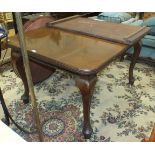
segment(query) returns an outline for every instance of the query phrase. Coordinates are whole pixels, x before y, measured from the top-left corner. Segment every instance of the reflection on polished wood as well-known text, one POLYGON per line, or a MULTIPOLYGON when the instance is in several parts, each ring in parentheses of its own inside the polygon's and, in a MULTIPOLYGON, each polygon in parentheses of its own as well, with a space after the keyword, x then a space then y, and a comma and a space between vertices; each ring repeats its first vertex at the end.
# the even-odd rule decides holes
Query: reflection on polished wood
MULTIPOLYGON (((125 50, 128 46, 123 44, 117 43, 112 43, 112 42, 99 39, 91 37, 87 37, 82 35, 75 35, 75 34, 62 31, 50 28, 42 28, 37 30, 31 31, 26 33, 26 40, 27 48, 30 52, 29 51, 29 55, 36 59, 50 63, 54 62, 57 66, 58 68, 62 64, 65 68, 78 73, 86 74, 97 73, 105 65, 111 60, 125 51, 125 50)), ((9 44, 17 48, 18 47, 19 49, 19 44, 17 39, 14 37, 15 38, 10 38, 10 42, 9 44)))
MULTIPOLYGON (((82 95, 83 103, 83 113, 84 117, 83 132, 85 138, 88 139, 90 138, 93 131, 91 126, 90 119, 90 108, 91 100, 94 88, 96 83, 97 77, 96 75, 107 65, 116 58, 125 52, 131 46, 127 45, 108 41, 93 37, 67 32, 53 28, 42 28, 24 33, 28 52, 30 60, 43 66, 49 68, 58 68, 67 71, 75 75, 76 86, 79 88, 82 95)), ((12 58, 18 67, 16 67, 24 83, 26 83, 24 75, 20 68, 20 65, 16 61, 15 55, 20 52, 19 42, 17 36, 10 38, 9 45, 12 49, 12 58)), ((129 73, 130 71, 129 77, 130 75, 129 81, 131 84, 130 80, 133 79, 133 69, 136 62, 136 58, 137 58, 140 52, 138 40, 142 38, 138 38, 135 46, 135 50, 133 58, 131 63, 129 73)), ((26 94, 26 99, 29 98, 28 94, 28 90, 25 90, 26 94)), ((24 87, 27 89, 27 86, 24 87)))

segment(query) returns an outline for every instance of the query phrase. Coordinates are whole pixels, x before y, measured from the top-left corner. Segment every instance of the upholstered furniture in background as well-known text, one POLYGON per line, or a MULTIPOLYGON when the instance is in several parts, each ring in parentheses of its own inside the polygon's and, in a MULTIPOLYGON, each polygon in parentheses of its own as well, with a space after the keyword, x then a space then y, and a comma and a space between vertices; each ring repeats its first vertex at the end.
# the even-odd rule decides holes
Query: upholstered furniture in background
MULTIPOLYGON (((142 61, 146 63, 153 64, 155 64, 155 13, 134 13, 116 12, 102 12, 104 13, 100 13, 98 16, 94 17, 92 17, 96 20, 104 20, 112 22, 114 22, 126 24, 138 26, 146 26, 151 28, 151 30, 148 35, 145 36, 142 40, 142 47, 139 59, 138 60, 138 61, 142 61)), ((128 57, 129 58, 130 58, 133 52, 133 48, 130 48, 127 53, 128 57)))
MULTIPOLYGON (((143 61, 143 62, 151 64, 155 64, 155 17, 149 17, 148 19, 144 19, 142 23, 139 23, 139 26, 146 26, 151 28, 151 30, 142 40, 142 47, 140 56, 139 61, 143 61)), ((132 53, 133 50, 131 48, 129 51, 129 54, 132 53)))

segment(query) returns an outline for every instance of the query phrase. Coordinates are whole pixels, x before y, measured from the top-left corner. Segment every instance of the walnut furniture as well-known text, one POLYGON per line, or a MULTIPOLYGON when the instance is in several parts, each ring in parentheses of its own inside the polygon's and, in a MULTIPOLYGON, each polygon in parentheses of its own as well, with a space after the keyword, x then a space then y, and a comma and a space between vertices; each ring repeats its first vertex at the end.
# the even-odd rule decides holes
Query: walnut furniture
MULTIPOLYGON (((99 38, 78 33, 71 32, 52 27, 45 27, 47 28, 42 28, 25 33, 25 37, 29 58, 33 62, 38 64, 44 68, 50 69, 54 72, 58 68, 65 71, 72 73, 74 76, 75 82, 81 93, 83 102, 83 115, 84 119, 83 128, 83 133, 85 138, 88 140, 93 132, 90 121, 90 110, 91 100, 97 79, 97 74, 107 66, 111 62, 115 59, 120 56, 124 53, 132 46, 134 46, 134 52, 132 60, 130 65, 129 72, 129 83, 132 84, 134 83, 133 73, 133 69, 140 52, 141 46, 139 42, 140 40, 146 33, 141 33, 143 34, 134 40, 136 41, 129 45, 127 44, 114 42, 99 38)), ((23 98, 26 103, 29 99, 29 93, 25 73, 21 59, 20 48, 17 36, 14 37, 10 38, 9 45, 12 49, 12 58, 13 64, 16 68, 24 84, 25 89, 24 98, 23 98)), ((40 73, 38 70, 38 77, 40 73)))

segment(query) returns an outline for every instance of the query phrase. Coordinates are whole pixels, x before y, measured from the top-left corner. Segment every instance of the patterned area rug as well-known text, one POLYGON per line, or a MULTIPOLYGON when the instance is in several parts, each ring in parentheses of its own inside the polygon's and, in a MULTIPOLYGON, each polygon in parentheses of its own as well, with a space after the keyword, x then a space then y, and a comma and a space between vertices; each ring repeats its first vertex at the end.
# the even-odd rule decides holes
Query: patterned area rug
MULTIPOLYGON (((140 141, 145 137, 149 135, 155 121, 155 67, 148 66, 145 64, 137 64, 134 71, 135 83, 132 87, 128 85, 128 75, 129 61, 120 62, 118 61, 114 61, 98 75, 98 79, 92 101, 91 108, 91 121, 94 132, 90 140, 94 142, 125 141, 131 142, 136 141, 140 141)), ((45 81, 35 86, 35 90, 38 101, 38 108, 40 112, 40 116, 42 125, 42 129, 45 141, 85 141, 81 133, 82 127, 82 102, 81 95, 72 78, 73 77, 69 73, 57 70, 52 76, 45 81)), ((23 86, 21 81, 12 70, 11 66, 4 66, 5 70, 0 75, 0 85, 2 89, 6 103, 9 104, 9 111, 18 124, 28 130, 32 130, 34 127, 34 122, 31 104, 24 105, 20 98, 23 92, 23 86)), ((12 125, 11 128, 28 141, 38 141, 38 134, 25 134, 12 125)))

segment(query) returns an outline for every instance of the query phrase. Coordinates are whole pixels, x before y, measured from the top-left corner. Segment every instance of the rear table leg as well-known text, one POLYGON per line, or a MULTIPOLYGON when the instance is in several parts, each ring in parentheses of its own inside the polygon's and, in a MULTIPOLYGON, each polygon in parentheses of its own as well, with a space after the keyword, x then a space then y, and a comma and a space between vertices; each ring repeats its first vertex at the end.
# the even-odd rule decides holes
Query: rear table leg
POLYGON ((120 58, 120 61, 123 62, 124 60, 124 58, 126 54, 126 52, 122 54, 120 58))
POLYGON ((84 120, 83 131, 82 131, 84 135, 85 139, 90 139, 91 135, 93 131, 90 123, 90 110, 91 100, 93 93, 95 85, 97 80, 97 76, 96 75, 92 75, 90 76, 80 76, 75 79, 76 83, 76 86, 79 88, 82 95, 83 105, 83 110, 84 120))
POLYGON ((138 42, 134 45, 134 51, 131 62, 129 70, 129 84, 132 85, 134 84, 133 70, 136 63, 136 61, 139 56, 141 49, 141 44, 142 43, 138 42))

